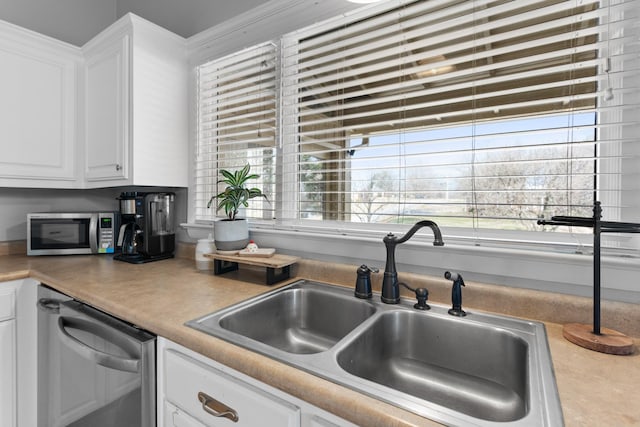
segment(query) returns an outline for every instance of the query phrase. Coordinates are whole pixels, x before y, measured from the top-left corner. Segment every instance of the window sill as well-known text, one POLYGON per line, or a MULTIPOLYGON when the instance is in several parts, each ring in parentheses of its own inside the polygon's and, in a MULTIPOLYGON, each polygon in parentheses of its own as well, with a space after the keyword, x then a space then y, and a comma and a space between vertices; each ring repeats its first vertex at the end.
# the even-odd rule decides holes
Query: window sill
MULTIPOLYGON (((447 269, 462 273, 466 280, 507 286, 591 297, 593 292, 593 259, 591 254, 577 254, 535 250, 481 246, 456 241, 444 235, 445 247, 432 246, 432 235, 429 230, 424 236, 417 236, 396 248, 396 261, 398 272, 409 272, 440 277, 447 269)), ((260 246, 277 248, 278 252, 305 258, 358 266, 364 264, 384 270, 386 254, 382 237, 364 233, 353 235, 338 232, 304 231, 292 229, 276 229, 271 226, 251 225, 251 236, 260 246)), ((631 303, 640 303, 640 290, 637 286, 637 278, 640 271, 640 261, 636 258, 605 256, 601 261, 602 298, 631 303)), ((206 238, 212 231, 212 224, 182 224, 191 239, 206 238)))

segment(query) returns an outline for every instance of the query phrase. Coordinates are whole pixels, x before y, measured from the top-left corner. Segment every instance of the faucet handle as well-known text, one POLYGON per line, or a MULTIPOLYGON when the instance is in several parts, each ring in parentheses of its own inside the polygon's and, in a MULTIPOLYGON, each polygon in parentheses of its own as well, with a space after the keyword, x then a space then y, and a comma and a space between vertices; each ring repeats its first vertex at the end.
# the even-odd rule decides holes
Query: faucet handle
POLYGON ((375 273, 378 273, 379 271, 379 269, 375 267, 367 267, 369 266, 362 264, 359 268, 359 270, 367 270, 370 274, 371 272, 375 273))
POLYGON ((371 280, 370 273, 372 272, 377 273, 379 270, 376 268, 371 268, 363 264, 358 268, 355 289, 354 293, 356 297, 364 299, 371 298, 372 296, 371 280))

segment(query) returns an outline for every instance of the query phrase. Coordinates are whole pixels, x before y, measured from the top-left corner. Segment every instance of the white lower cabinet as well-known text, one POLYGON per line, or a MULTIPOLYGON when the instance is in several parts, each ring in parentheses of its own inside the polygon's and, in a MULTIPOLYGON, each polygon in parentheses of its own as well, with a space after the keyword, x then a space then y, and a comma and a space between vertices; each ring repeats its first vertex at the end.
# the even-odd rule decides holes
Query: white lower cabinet
POLYGON ((16 426, 17 413, 16 400, 16 392, 17 388, 16 381, 16 351, 15 306, 17 285, 17 282, 0 283, 0 426, 16 426))
POLYGON ((306 427, 355 426, 347 421, 216 362, 159 336, 158 343, 158 425, 166 427, 238 426, 283 427, 306 427))
POLYGON ((15 368, 16 364, 15 353, 15 320, 8 320, 0 321, 0 426, 16 426, 16 402, 15 398, 16 390, 16 383, 15 368))
POLYGON ((166 399, 176 404, 204 424, 214 426, 230 425, 229 420, 236 421, 238 426, 283 426, 294 427, 299 425, 299 409, 295 406, 290 404, 248 384, 242 382, 214 368, 205 365, 185 355, 173 350, 169 350, 165 353, 166 371, 166 399))
POLYGON ((37 386, 36 333, 37 328, 36 319, 37 315, 35 302, 37 281, 29 279, 24 279, 4 282, 0 282, 0 427, 30 427, 35 425, 36 417, 34 409, 37 386))

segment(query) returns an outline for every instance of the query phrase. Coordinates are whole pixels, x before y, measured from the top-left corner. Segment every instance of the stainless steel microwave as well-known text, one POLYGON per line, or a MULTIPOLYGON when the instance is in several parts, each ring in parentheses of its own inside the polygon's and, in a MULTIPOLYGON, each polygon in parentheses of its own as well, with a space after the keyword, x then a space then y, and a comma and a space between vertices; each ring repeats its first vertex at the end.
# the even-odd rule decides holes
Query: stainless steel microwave
POLYGON ((82 212, 68 213, 28 213, 27 218, 27 255, 59 255, 82 254, 113 254, 116 249, 117 235, 119 228, 119 212, 82 212))

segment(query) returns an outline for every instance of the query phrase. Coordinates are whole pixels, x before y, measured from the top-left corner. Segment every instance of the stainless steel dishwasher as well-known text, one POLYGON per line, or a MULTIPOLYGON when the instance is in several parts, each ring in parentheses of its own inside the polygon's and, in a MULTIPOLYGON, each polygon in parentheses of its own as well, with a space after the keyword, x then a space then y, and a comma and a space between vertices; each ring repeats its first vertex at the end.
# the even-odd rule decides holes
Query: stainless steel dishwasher
POLYGON ((38 427, 89 427, 156 427, 155 380, 155 336, 45 286, 39 286, 38 294, 38 427))

